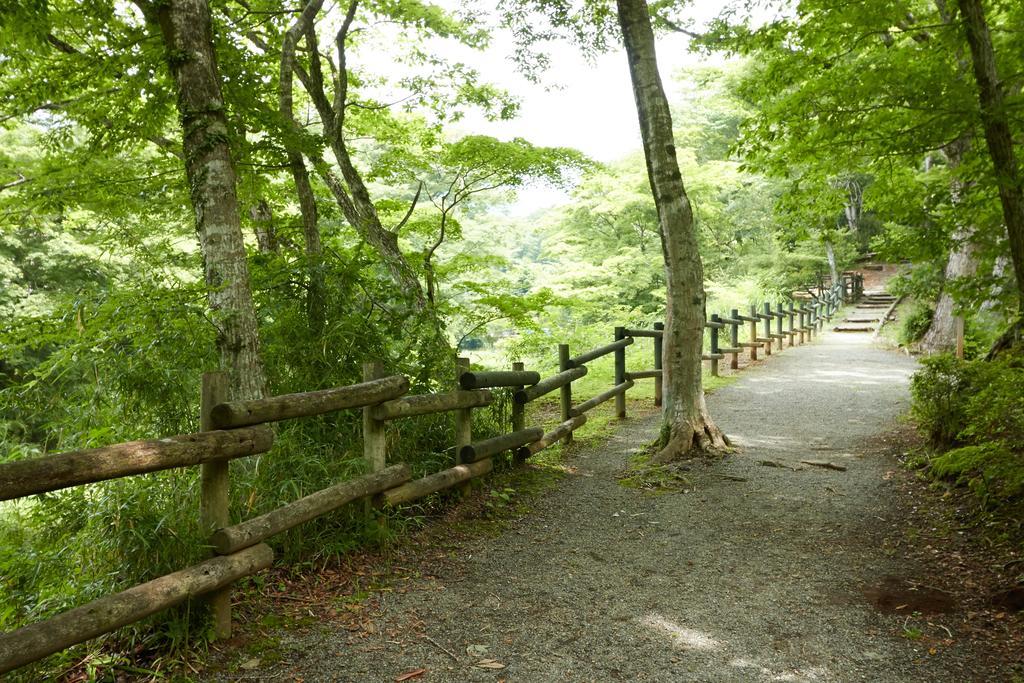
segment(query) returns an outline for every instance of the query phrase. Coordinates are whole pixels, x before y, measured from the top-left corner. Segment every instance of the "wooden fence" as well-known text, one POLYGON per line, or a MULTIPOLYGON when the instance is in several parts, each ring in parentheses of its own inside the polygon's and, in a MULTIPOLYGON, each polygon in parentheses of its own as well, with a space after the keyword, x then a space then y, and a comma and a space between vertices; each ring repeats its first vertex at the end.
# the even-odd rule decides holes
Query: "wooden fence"
MULTIPOLYGON (((379 363, 364 364, 362 384, 247 401, 227 401, 227 376, 219 371, 203 375, 200 433, 120 444, 0 464, 0 502, 100 481, 181 467, 201 467, 200 518, 210 535, 211 559, 99 599, 43 621, 0 635, 0 675, 198 596, 205 596, 213 613, 215 636, 225 638, 231 634, 230 585, 238 579, 270 567, 274 558, 266 539, 353 502, 372 499, 379 505, 394 507, 455 486, 492 471, 494 456, 511 451, 520 462, 559 441, 570 443, 574 431, 586 423, 588 411, 614 398, 618 418, 626 418, 625 394, 638 380, 654 379, 656 406, 662 399, 662 325, 656 322, 651 329, 615 328, 612 343, 572 357, 567 344, 558 345, 560 372, 546 378, 516 362, 510 371, 470 371, 468 359, 458 359, 458 391, 408 396, 409 381, 403 376, 383 376, 379 363), (228 467, 230 460, 270 451, 275 438, 269 423, 351 409, 362 409, 364 457, 370 473, 312 493, 265 514, 230 525, 228 467), (456 462, 449 468, 413 481, 407 464, 387 464, 385 428, 389 421, 453 411, 456 425, 456 462), (471 411, 492 403, 492 388, 512 389, 511 432, 487 440, 472 440, 471 411), (587 363, 614 353, 614 386, 598 395, 575 404, 571 384, 588 373, 587 363), (550 432, 525 425, 525 405, 556 390, 560 391, 561 423, 550 432), (654 339, 653 369, 628 372, 625 351, 640 336, 654 339)), ((749 316, 734 308, 728 316, 713 313, 705 325, 710 331, 710 347, 704 356, 717 376, 719 362, 729 355, 731 368, 738 368, 738 357, 745 348, 755 360, 760 349, 769 355, 788 338, 790 346, 810 340, 844 301, 862 294, 862 281, 858 274, 847 274, 839 284, 807 291, 807 299, 749 309, 749 316), (740 341, 740 329, 746 327, 749 339, 740 341)))

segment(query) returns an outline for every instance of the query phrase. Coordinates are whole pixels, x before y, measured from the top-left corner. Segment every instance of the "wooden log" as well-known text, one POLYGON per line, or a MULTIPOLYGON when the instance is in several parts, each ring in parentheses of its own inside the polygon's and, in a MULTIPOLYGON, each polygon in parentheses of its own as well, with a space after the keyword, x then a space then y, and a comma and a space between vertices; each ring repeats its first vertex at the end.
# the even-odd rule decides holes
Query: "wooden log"
POLYGON ((277 421, 293 418, 317 415, 340 410, 368 406, 399 397, 408 391, 409 381, 400 374, 371 380, 358 384, 312 392, 298 393, 247 401, 238 401, 216 405, 213 409, 212 419, 215 428, 229 428, 277 421))
MULTIPOLYGON (((586 363, 622 349, 634 343, 634 339, 628 336, 624 336, 609 344, 592 350, 582 354, 569 360, 569 368, 579 368, 586 363)), ((624 334, 626 328, 621 328, 624 334)))
POLYGON ((704 328, 711 329, 723 329, 726 325, 725 321, 717 320, 713 318, 713 319, 704 322, 704 328))
POLYGON ((726 355, 722 353, 713 354, 712 352, 708 354, 702 354, 702 360, 711 361, 722 360, 726 355))
POLYGON ((540 380, 540 374, 535 371, 487 371, 483 372, 463 372, 459 378, 460 386, 467 390, 497 387, 520 387, 526 385, 536 385, 540 380))
POLYGON ((748 348, 754 350, 761 348, 763 345, 763 343, 753 342, 739 342, 738 346, 742 348, 748 348))
POLYGON ((623 396, 626 391, 634 386, 633 380, 625 380, 625 381, 606 391, 574 407, 571 412, 573 417, 578 416, 583 414, 604 402, 619 396, 623 396))
POLYGON ((489 405, 493 399, 491 392, 487 390, 463 391, 457 391, 452 392, 412 395, 389 401, 373 407, 371 411, 373 418, 379 420, 389 420, 489 405))
POLYGON ((738 309, 732 309, 728 321, 731 327, 730 332, 730 351, 731 355, 730 364, 730 369, 734 370, 738 370, 739 366, 739 353, 742 349, 739 340, 739 329, 742 324, 739 317, 739 313, 738 309))
MULTIPOLYGON (((560 386, 560 396, 559 401, 561 418, 563 421, 569 419, 570 413, 572 406, 572 387, 570 381, 560 386)), ((558 344, 559 369, 562 374, 572 369, 568 344, 558 344)), ((573 439, 571 431, 565 436, 564 443, 566 445, 570 444, 573 439)), ((518 399, 513 401, 518 403, 518 399)))
POLYGON ((219 554, 227 555, 257 544, 273 536, 335 510, 349 503, 400 485, 411 480, 411 472, 408 464, 399 464, 347 481, 342 482, 303 497, 267 513, 232 526, 219 529, 211 536, 210 543, 219 554))
POLYGON ((722 354, 736 354, 743 350, 741 346, 736 346, 734 347, 719 347, 719 352, 722 354))
MULTIPOLYGON (((201 468, 200 487, 200 524, 206 535, 230 522, 230 494, 229 461, 203 463, 201 468)), ((201 389, 200 420, 201 428, 204 432, 214 430, 213 412, 216 406, 223 403, 229 395, 229 375, 223 371, 203 374, 201 389)), ((209 594, 206 602, 211 612, 214 639, 230 639, 232 630, 230 584, 209 594)))
POLYGON ((222 461, 270 451, 275 435, 268 427, 251 427, 236 430, 215 431, 173 436, 164 439, 129 442, 92 449, 70 452, 0 464, 0 500, 10 500, 22 497, 105 480, 181 467, 193 466, 213 461, 222 461))
POLYGON ((216 557, 193 566, 93 601, 46 620, 0 635, 0 675, 24 665, 140 620, 190 599, 223 588, 238 579, 269 567, 273 559, 272 549, 265 545, 258 545, 233 555, 216 557))
MULTIPOLYGON (((386 465, 386 438, 385 423, 375 418, 373 414, 372 406, 365 406, 363 410, 363 456, 371 473, 383 470, 386 465)), ((379 362, 364 362, 363 369, 364 384, 374 381, 383 374, 383 365, 379 362)))
POLYGON ((460 457, 463 463, 470 463, 508 451, 517 449, 519 447, 538 440, 543 437, 543 431, 539 426, 508 434, 502 435, 464 446, 460 450, 460 457))
POLYGON ((658 329, 657 326, 654 330, 634 329, 626 329, 625 332, 627 337, 644 338, 661 338, 663 335, 663 329, 658 329))
MULTIPOLYGON (((661 335, 654 339, 654 369, 658 371, 663 371, 663 339, 661 335)), ((663 372, 655 377, 654 400, 656 407, 661 407, 663 403, 663 388, 664 382, 663 372)), ((664 333, 664 323, 654 323, 655 330, 664 333)))
POLYGON ((493 468, 493 462, 490 458, 467 464, 462 464, 424 477, 385 491, 381 496, 383 503, 389 506, 397 506, 423 497, 430 494, 465 483, 474 478, 490 472, 493 468))
POLYGON ((525 459, 539 452, 563 438, 585 424, 588 418, 585 414, 581 414, 561 423, 554 429, 546 434, 540 439, 524 446, 520 447, 517 451, 517 457, 525 459))
POLYGON ((625 378, 628 380, 635 380, 651 378, 658 378, 663 376, 663 370, 659 369, 655 370, 650 370, 634 372, 629 372, 625 373, 625 378))
MULTIPOLYGON (((525 407, 513 401, 511 407, 511 423, 513 432, 520 431, 525 429, 525 407)), ((524 372, 524 364, 521 362, 513 362, 513 372, 524 372)), ((524 388, 522 385, 513 387, 513 392, 524 388)), ((533 382, 535 385, 539 380, 539 373, 533 373, 538 375, 537 382, 533 382)))
POLYGON ((513 397, 516 402, 522 404, 527 403, 555 390, 567 385, 573 381, 586 375, 588 370, 585 365, 581 367, 569 369, 542 380, 537 384, 514 393, 513 397))
MULTIPOLYGON (((461 455, 462 448, 472 443, 472 408, 464 407, 455 411, 454 416, 455 430, 454 453, 455 451, 454 465, 459 465, 467 462, 461 455)), ((456 386, 460 385, 462 375, 470 370, 470 358, 461 357, 456 359, 456 386)), ((464 496, 470 492, 471 486, 468 482, 459 487, 460 493, 464 496)))
MULTIPOLYGON (((614 379, 616 388, 621 386, 628 381, 625 379, 626 368, 626 357, 625 346, 615 350, 614 379)), ((626 413, 625 390, 614 393, 615 401, 615 411, 618 419, 626 419, 626 413)), ((615 338, 618 343, 630 338, 625 336, 625 327, 616 327, 614 331, 615 338)), ((586 412, 587 408, 578 413, 586 412)), ((632 381, 628 385, 633 386, 632 381)))

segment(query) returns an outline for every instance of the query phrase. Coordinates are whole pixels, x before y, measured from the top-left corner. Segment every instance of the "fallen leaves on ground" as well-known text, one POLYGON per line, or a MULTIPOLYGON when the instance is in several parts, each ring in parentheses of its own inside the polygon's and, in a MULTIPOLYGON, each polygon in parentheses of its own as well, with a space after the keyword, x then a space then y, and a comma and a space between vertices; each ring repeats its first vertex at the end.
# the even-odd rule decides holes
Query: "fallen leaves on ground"
POLYGON ((394 680, 397 683, 399 683, 419 677, 426 673, 427 670, 424 668, 417 668, 406 672, 396 677, 394 680))

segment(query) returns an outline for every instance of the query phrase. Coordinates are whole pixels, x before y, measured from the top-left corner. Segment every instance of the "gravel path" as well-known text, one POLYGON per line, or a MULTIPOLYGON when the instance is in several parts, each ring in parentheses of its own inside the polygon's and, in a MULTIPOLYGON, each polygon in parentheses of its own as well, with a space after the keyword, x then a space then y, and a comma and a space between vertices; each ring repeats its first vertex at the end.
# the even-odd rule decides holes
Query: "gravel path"
MULTIPOLYGON (((879 595, 913 577, 913 570, 885 551, 884 537, 902 515, 891 494, 893 461, 872 451, 869 439, 885 430, 907 408, 912 359, 868 346, 866 334, 825 334, 813 344, 787 349, 708 398, 711 412, 741 450, 722 461, 696 464, 688 474, 693 486, 683 493, 654 495, 618 485, 616 478, 632 452, 655 437, 656 416, 627 421, 608 442, 574 457, 575 472, 538 500, 532 511, 495 538, 482 540, 407 591, 382 594, 372 636, 329 627, 288 636, 285 659, 272 669, 243 673, 250 680, 394 681, 407 672, 425 669, 414 681, 969 681, 983 678, 972 671, 973 654, 957 644, 929 653, 930 646, 904 629, 906 610, 942 609, 914 597, 879 595), (845 472, 800 464, 802 460, 822 460, 846 466, 845 472), (490 660, 505 668, 482 668, 490 660)), ((940 625, 944 614, 924 615, 940 625)))

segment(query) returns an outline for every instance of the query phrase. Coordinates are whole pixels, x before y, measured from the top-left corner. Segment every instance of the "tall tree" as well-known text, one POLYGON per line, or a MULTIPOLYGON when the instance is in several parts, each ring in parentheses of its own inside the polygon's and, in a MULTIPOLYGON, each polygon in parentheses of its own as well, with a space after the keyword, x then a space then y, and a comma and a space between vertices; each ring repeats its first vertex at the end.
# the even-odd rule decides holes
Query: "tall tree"
POLYGON ((138 4, 149 21, 158 25, 175 85, 182 132, 184 163, 197 230, 203 253, 204 270, 213 321, 218 331, 217 340, 222 366, 231 376, 232 395, 236 398, 258 398, 266 392, 266 379, 260 356, 259 330, 251 290, 236 189, 237 178, 229 144, 230 134, 214 47, 210 10, 206 0, 169 0, 157 3, 139 0, 138 4))
POLYGON ((994 168, 999 197, 1010 245, 1010 255, 1016 277, 1018 292, 1018 318, 1000 343, 1004 345, 1019 339, 1024 321, 1024 272, 1024 177, 1021 173, 1015 154, 1013 135, 1006 108, 1006 94, 998 73, 995 53, 981 0, 958 0, 968 43, 970 48, 985 138, 994 168))
POLYGON ((692 208, 686 193, 676 154, 670 110, 658 69, 653 29, 646 0, 617 0, 618 16, 628 60, 649 179, 657 211, 666 273, 667 299, 664 339, 664 384, 666 391, 658 462, 666 462, 697 449, 724 448, 729 444, 708 413, 702 387, 702 346, 706 296, 692 208))

